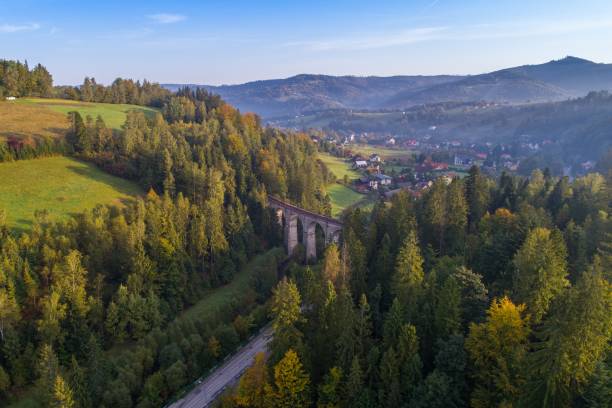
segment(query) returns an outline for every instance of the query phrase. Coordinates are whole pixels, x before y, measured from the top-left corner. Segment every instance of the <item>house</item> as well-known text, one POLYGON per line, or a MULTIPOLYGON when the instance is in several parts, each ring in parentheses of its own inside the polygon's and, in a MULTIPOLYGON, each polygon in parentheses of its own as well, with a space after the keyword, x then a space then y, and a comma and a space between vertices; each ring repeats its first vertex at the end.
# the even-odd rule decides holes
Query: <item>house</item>
POLYGON ((372 163, 380 163, 382 161, 380 156, 377 154, 372 154, 371 156, 370 154, 369 161, 372 163))
POLYGON ((371 179, 368 181, 368 185, 371 190, 377 190, 378 188, 378 181, 375 179, 371 179))
POLYGON ((457 166, 468 166, 473 164, 473 160, 471 158, 458 155, 455 155, 454 158, 454 165, 457 166))
POLYGON ((391 137, 393 138, 388 139, 386 142, 386 144, 390 146, 394 146, 396 142, 395 138, 391 137))
POLYGON ((9 96, 5 98, 7 101, 12 101, 16 100, 16 97, 13 96, 9 96))
POLYGON ((378 174, 374 176, 380 185, 390 185, 392 182, 392 178, 386 175, 382 174, 378 174))
POLYGON ((353 166, 355 168, 367 168, 368 166, 368 165, 367 161, 363 160, 355 160, 353 166))

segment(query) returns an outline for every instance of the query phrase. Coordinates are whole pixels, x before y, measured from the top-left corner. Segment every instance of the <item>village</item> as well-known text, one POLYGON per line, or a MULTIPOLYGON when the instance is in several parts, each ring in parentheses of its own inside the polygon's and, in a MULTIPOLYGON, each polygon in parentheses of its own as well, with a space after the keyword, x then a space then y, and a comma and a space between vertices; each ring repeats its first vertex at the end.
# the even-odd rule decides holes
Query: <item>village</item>
MULTIPOLYGON (((388 136, 381 140, 380 136, 374 138, 366 133, 358 135, 352 134, 340 137, 329 136, 321 138, 313 136, 313 141, 317 142, 322 150, 346 161, 360 176, 351 181, 345 177, 343 184, 360 193, 369 194, 376 194, 389 198, 401 191, 406 191, 414 197, 418 197, 440 177, 449 185, 454 178, 461 178, 467 176, 470 168, 476 164, 482 172, 494 177, 504 172, 516 173, 521 170, 521 162, 526 167, 529 163, 526 159, 529 155, 540 152, 553 142, 547 139, 539 143, 525 141, 511 145, 484 143, 468 143, 457 140, 434 141, 428 136, 418 139, 388 136)), ((585 163, 583 167, 588 167, 589 163, 585 163)))
POLYGON ((453 166, 443 162, 435 162, 430 157, 419 164, 407 162, 401 159, 384 160, 379 154, 373 153, 366 157, 356 152, 350 158, 352 166, 355 170, 359 171, 361 175, 353 184, 354 188, 361 193, 376 192, 389 198, 403 190, 408 192, 415 197, 420 196, 423 191, 430 187, 435 179, 441 178, 448 184, 456 177, 462 177, 467 174, 469 167, 465 165, 453 166))

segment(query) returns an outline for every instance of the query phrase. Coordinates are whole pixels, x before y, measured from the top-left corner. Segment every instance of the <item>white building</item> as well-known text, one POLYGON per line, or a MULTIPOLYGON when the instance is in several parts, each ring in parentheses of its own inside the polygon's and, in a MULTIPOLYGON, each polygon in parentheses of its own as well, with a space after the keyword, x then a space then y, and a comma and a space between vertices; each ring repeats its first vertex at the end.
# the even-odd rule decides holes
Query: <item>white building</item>
POLYGON ((375 177, 381 185, 387 185, 391 184, 392 180, 392 178, 386 175, 382 174, 377 174, 375 177))

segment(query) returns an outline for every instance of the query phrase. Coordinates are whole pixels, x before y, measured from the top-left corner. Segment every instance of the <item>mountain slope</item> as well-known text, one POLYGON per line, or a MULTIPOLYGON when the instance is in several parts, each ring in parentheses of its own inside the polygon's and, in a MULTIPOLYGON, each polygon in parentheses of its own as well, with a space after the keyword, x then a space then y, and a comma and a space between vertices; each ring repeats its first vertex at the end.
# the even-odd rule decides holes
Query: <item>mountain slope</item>
POLYGON ((575 57, 569 56, 560 60, 551 61, 545 64, 533 65, 528 65, 507 69, 506 71, 524 75, 537 80, 543 81, 556 86, 562 88, 576 96, 581 96, 591 91, 608 90, 612 90, 612 64, 602 64, 575 57))
MULTIPOLYGON (((209 86, 203 85, 185 85, 192 87, 201 87, 218 94, 226 101, 238 107, 243 111, 253 111, 265 117, 296 115, 310 111, 344 108, 377 109, 387 100, 392 97, 400 91, 417 91, 426 89, 431 86, 454 81, 463 77, 446 75, 442 76, 414 76, 368 77, 315 75, 302 74, 285 79, 265 80, 236 85, 209 86)), ((175 90, 182 85, 176 84, 165 84, 166 88, 175 90)))
MULTIPOLYGON (((236 85, 211 86, 203 85, 186 85, 192 87, 201 87, 217 94, 243 111, 253 111, 268 119, 299 115, 309 112, 336 109, 366 109, 370 110, 406 108, 416 105, 451 101, 456 102, 485 101, 518 104, 533 102, 558 101, 585 95, 592 90, 612 90, 612 64, 600 64, 574 57, 566 58, 537 65, 527 65, 471 76, 453 76, 449 75, 433 76, 358 77, 354 76, 300 75, 284 79, 265 80, 236 85)), ((174 90, 183 85, 167 83, 166 88, 174 90)))
POLYGON ((483 101, 491 101, 507 103, 518 103, 552 101, 566 99, 573 94, 554 85, 511 71, 497 71, 492 73, 473 76, 457 81, 438 85, 416 92, 409 91, 399 93, 384 104, 385 108, 402 108, 422 104, 429 104, 449 101, 458 102, 483 101))

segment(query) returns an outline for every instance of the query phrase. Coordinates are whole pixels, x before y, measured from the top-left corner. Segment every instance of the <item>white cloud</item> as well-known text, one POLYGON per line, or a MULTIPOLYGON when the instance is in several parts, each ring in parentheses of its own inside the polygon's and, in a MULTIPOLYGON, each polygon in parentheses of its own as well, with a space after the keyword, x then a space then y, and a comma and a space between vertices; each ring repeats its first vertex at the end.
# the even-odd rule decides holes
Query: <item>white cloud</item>
POLYGON ((0 24, 0 33, 13 33, 23 31, 29 31, 38 30, 40 27, 40 25, 36 23, 32 23, 28 24, 15 25, 11 24, 0 24))
POLYGON ((543 36, 549 36, 591 31, 612 28, 612 20, 557 20, 505 22, 479 24, 467 27, 463 32, 451 38, 463 40, 495 39, 543 36))
MULTIPOLYGON (((300 47, 310 51, 347 51, 364 50, 400 46, 436 40, 464 41, 505 39, 542 36, 553 36, 598 30, 607 30, 612 29, 612 20, 608 19, 600 20, 578 20, 556 21, 549 20, 535 21, 506 21, 460 26, 439 26, 415 28, 385 32, 355 33, 344 37, 328 38, 289 42, 283 45, 289 47, 300 47)), ((432 2, 434 6, 436 1, 432 2)))
POLYGON ((176 23, 182 21, 186 19, 186 16, 178 14, 160 13, 157 14, 147 15, 147 19, 148 18, 160 24, 169 24, 176 23))
POLYGON ((386 34, 376 34, 356 35, 350 38, 325 39, 321 40, 296 42, 287 43, 286 46, 303 46, 308 49, 315 51, 354 50, 361 50, 397 46, 423 42, 440 38, 447 29, 447 27, 424 27, 422 28, 408 29, 386 34))

